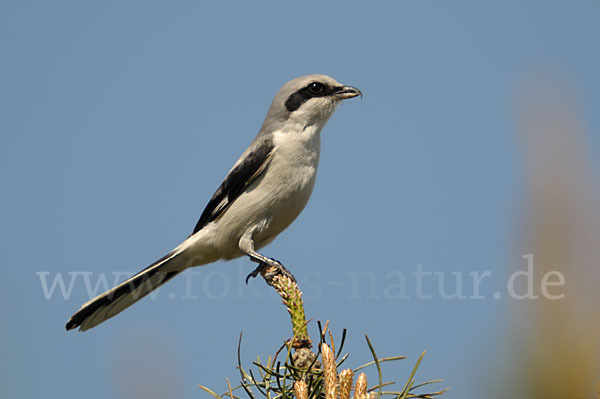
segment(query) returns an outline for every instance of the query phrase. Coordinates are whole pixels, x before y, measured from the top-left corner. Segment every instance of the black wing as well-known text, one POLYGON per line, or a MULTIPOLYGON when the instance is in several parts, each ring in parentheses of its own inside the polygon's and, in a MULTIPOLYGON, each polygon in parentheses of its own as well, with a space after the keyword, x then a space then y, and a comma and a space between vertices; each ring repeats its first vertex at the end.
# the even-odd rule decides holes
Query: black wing
POLYGON ((209 223, 219 217, 244 191, 251 182, 262 173, 270 161, 273 150, 273 144, 271 139, 265 139, 259 144, 240 162, 230 171, 223 182, 216 191, 205 208, 193 231, 192 235, 199 231, 209 223))

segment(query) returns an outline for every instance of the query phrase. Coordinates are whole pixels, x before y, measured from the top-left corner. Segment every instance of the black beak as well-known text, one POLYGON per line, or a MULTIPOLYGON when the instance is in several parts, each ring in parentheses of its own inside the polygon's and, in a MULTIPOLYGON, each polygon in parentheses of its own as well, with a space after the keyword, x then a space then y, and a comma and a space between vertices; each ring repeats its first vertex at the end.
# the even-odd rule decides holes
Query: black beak
POLYGON ((350 86, 339 86, 332 94, 333 96, 341 100, 352 98, 360 95, 362 99, 362 92, 357 88, 350 86))

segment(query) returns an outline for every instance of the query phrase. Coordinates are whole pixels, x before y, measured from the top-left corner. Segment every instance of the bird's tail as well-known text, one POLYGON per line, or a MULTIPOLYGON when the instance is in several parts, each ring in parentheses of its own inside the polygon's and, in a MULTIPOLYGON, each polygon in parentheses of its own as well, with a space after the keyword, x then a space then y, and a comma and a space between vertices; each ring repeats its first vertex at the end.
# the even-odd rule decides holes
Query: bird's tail
POLYGON ((182 253, 176 249, 127 280, 113 288, 83 304, 81 308, 69 319, 66 325, 66 329, 69 330, 79 327, 80 331, 84 331, 94 327, 108 319, 116 315, 168 281, 176 275, 183 271, 184 267, 178 267, 183 260, 177 257, 182 253))

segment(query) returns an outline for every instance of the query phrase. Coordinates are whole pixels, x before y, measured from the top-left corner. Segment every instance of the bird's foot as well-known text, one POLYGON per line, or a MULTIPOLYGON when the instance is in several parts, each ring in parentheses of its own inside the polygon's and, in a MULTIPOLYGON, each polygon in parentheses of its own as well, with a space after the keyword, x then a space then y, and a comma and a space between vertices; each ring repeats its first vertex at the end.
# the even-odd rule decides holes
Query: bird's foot
POLYGON ((261 262, 259 262, 258 266, 250 273, 247 276, 245 281, 247 285, 250 279, 250 278, 254 278, 258 276, 265 264, 261 262))
MULTIPOLYGON (((272 281, 275 276, 280 275, 287 277, 294 282, 296 282, 296 280, 292 274, 278 261, 268 257, 266 261, 258 261, 258 265, 255 270, 250 273, 246 278, 246 285, 250 278, 257 277, 260 273, 267 281, 272 281)), ((255 260, 251 258, 251 260, 255 260)))

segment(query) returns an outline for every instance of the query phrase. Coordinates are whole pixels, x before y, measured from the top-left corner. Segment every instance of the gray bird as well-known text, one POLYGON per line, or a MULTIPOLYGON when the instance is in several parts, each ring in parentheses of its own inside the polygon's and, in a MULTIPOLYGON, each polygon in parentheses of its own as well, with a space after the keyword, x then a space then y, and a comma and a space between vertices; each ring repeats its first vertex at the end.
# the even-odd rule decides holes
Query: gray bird
MULTIPOLYGON (((280 269, 284 268, 280 263, 257 252, 291 224, 305 207, 313 190, 320 156, 320 132, 342 100, 362 95, 360 89, 339 84, 333 78, 323 75, 308 75, 291 80, 282 87, 274 98, 259 133, 234 165, 208 203, 190 236, 177 247, 165 256, 122 283, 85 303, 67 322, 66 329, 70 330, 78 327, 82 331, 92 328, 124 310, 189 267, 204 265, 220 260, 228 260, 247 255, 252 261, 280 269)), ((256 275, 258 268, 251 275, 256 275)))

